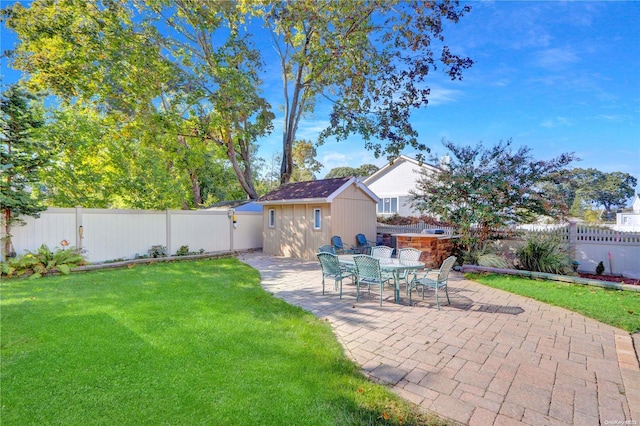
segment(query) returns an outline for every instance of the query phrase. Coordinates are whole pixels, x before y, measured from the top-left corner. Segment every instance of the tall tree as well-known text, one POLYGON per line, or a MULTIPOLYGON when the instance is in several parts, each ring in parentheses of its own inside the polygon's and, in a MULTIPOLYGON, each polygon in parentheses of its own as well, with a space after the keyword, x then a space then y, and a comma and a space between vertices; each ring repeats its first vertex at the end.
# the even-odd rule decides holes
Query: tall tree
POLYGON ((315 174, 319 172, 323 166, 321 163, 316 160, 317 153, 316 148, 310 140, 298 140, 293 143, 292 156, 294 163, 294 168, 291 181, 296 182, 315 180, 316 178, 315 174))
POLYGON ((513 224, 525 223, 537 215, 545 215, 553 217, 561 217, 566 214, 568 208, 559 191, 548 191, 546 183, 557 184, 560 171, 573 161, 574 157, 572 152, 547 161, 537 160, 532 157, 530 148, 525 146, 513 151, 510 140, 506 142, 501 142, 490 148, 484 148, 482 144, 472 146, 458 146, 446 140, 442 143, 452 155, 448 168, 443 168, 440 173, 430 174, 424 173, 419 180, 417 189, 411 193, 411 201, 414 207, 424 212, 436 215, 442 220, 458 224, 461 240, 468 250, 482 246, 484 242, 496 229, 513 224))
POLYGON ((20 42, 12 56, 13 66, 26 72, 31 85, 48 90, 68 101, 85 102, 105 114, 116 114, 124 127, 132 124, 147 132, 135 142, 146 141, 167 153, 184 154, 181 158, 167 158, 165 166, 173 170, 180 165, 186 169, 175 178, 188 179, 192 189, 191 205, 201 204, 199 173, 201 155, 210 144, 219 147, 230 162, 242 187, 251 198, 258 197, 252 182, 251 153, 255 140, 270 130, 272 116, 269 106, 259 94, 260 81, 257 74, 261 66, 260 56, 252 46, 242 24, 244 19, 232 2, 204 2, 157 0, 127 2, 71 0, 65 2, 34 0, 27 9, 18 3, 3 10, 7 26, 17 32, 20 42))
POLYGON ((338 167, 331 169, 325 177, 326 178, 351 177, 367 177, 374 173, 378 170, 378 167, 372 164, 365 164, 357 168, 347 167, 349 166, 338 167))
POLYGON ((428 151, 427 147, 418 141, 416 132, 410 122, 411 110, 427 106, 429 90, 424 81, 431 70, 437 69, 438 60, 452 80, 461 79, 463 70, 471 66, 472 60, 453 54, 444 43, 445 22, 457 23, 464 14, 470 11, 470 5, 460 6, 458 1, 394 0, 347 0, 332 2, 319 2, 315 0, 245 1, 260 5, 254 13, 262 13, 269 29, 279 58, 283 81, 284 120, 283 133, 283 159, 281 169, 281 182, 286 184, 292 177, 294 166, 292 149, 301 118, 313 112, 317 101, 322 96, 334 105, 330 117, 330 126, 321 133, 320 142, 331 136, 344 141, 351 133, 360 133, 365 140, 365 148, 373 150, 375 155, 387 154, 389 158, 396 157, 407 144, 421 151, 428 151), (433 52, 437 49, 441 51, 438 59, 433 52))
POLYGON ((589 167, 589 169, 573 169, 571 175, 575 178, 576 195, 586 202, 590 203, 595 206, 600 206, 604 207, 606 214, 610 216, 613 208, 625 208, 630 198, 634 196, 637 183, 637 179, 628 173, 618 172, 605 173, 589 167))
POLYGON ((2 93, 0 100, 0 160, 0 202, 5 230, 4 253, 5 258, 12 253, 11 234, 11 227, 22 222, 21 216, 30 216, 37 217, 45 208, 33 194, 33 188, 38 185, 38 170, 47 163, 47 146, 38 133, 44 122, 41 109, 35 107, 30 103, 36 99, 18 86, 12 86, 2 93))

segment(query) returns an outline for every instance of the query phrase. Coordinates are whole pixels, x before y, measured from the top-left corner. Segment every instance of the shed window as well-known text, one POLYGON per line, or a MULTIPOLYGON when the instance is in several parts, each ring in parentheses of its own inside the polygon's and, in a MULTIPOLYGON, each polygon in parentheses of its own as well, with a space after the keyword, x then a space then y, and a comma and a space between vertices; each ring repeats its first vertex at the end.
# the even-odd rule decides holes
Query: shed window
POLYGON ((269 209, 268 215, 269 225, 268 223, 269 228, 274 228, 275 226, 275 210, 273 209, 269 209))
POLYGON ((389 198, 381 198, 378 204, 378 213, 398 213, 398 197, 391 197, 389 198))
POLYGON ((313 226, 315 230, 321 229, 321 209, 317 208, 315 209, 314 210, 314 226, 313 226))

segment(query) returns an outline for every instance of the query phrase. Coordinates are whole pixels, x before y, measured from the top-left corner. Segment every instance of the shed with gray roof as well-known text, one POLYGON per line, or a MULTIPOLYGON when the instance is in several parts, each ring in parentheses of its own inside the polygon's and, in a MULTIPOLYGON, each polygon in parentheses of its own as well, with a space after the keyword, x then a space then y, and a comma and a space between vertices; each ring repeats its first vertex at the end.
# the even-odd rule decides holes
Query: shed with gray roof
POLYGON ((368 240, 376 240, 376 210, 379 199, 366 185, 354 178, 341 178, 318 180, 286 184, 260 198, 258 203, 263 205, 263 253, 271 255, 308 259, 316 259, 317 248, 330 242, 332 236, 339 235, 345 244, 355 244, 355 235, 359 233, 365 234, 368 240))

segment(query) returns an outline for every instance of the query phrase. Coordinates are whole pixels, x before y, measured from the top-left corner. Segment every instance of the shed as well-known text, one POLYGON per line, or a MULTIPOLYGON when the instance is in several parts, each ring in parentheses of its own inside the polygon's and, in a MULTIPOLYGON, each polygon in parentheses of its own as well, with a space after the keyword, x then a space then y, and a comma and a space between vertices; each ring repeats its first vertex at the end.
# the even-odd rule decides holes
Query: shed
POLYGON ((370 240, 375 240, 377 223, 376 210, 379 199, 366 185, 354 178, 341 178, 318 180, 286 184, 260 198, 258 203, 263 205, 263 250, 265 254, 313 260, 319 247, 329 243, 332 235, 340 235, 344 244, 355 244, 355 234, 362 233, 370 240))

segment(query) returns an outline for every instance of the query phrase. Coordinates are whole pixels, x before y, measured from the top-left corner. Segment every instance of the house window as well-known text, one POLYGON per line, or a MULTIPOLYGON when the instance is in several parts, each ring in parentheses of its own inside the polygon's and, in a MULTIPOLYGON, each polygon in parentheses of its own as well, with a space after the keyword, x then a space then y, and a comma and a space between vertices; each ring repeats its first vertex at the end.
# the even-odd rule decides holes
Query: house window
POLYGON ((383 214, 389 214, 398 213, 398 197, 391 197, 389 198, 381 198, 378 204, 378 213, 383 214))
POLYGON ((316 231, 317 230, 321 229, 321 209, 317 208, 315 209, 314 210, 314 223, 313 227, 316 231))
POLYGON ((268 214, 269 225, 268 223, 269 228, 274 228, 275 226, 275 210, 273 209, 269 209, 268 214))

